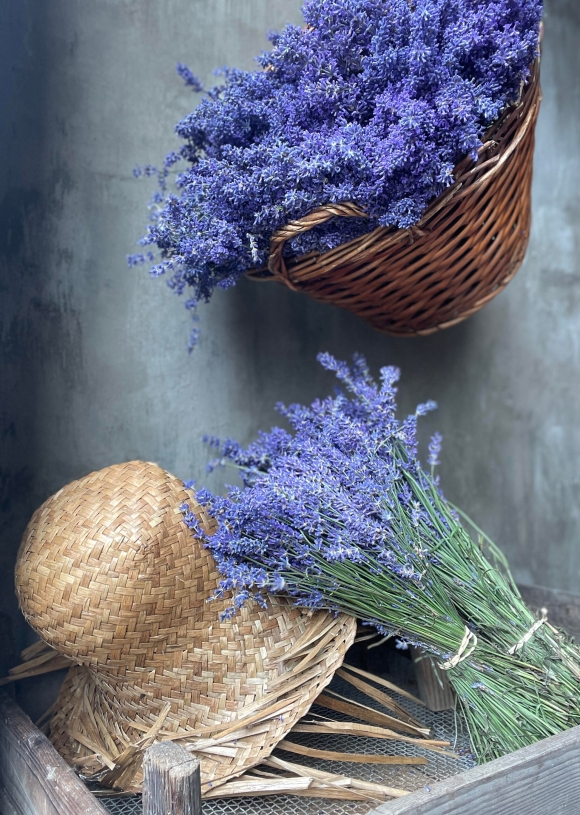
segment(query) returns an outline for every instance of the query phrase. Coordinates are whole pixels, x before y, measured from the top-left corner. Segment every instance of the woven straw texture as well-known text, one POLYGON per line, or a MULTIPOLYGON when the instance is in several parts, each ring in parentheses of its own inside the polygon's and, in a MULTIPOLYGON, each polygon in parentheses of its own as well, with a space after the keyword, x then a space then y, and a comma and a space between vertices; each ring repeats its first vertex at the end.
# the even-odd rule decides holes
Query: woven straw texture
POLYGON ((27 620, 47 643, 75 663, 63 685, 51 722, 51 739, 64 758, 107 786, 135 790, 140 788, 142 752, 156 739, 177 739, 200 758, 204 793, 265 759, 306 711, 340 666, 357 628, 353 618, 306 612, 273 597, 266 610, 249 601, 231 621, 220 621, 220 614, 232 598, 208 601, 220 579, 211 554, 195 540, 183 522, 180 507, 186 501, 209 532, 214 524, 179 480, 152 463, 132 462, 101 470, 65 487, 37 510, 25 532, 18 559, 16 576, 17 594, 27 620))
POLYGON ((277 231, 272 238, 268 272, 258 270, 247 275, 256 280, 277 280, 320 301, 344 308, 365 319, 376 328, 393 335, 426 335, 460 322, 476 312, 498 294, 510 281, 523 261, 528 243, 531 223, 531 188, 535 125, 541 100, 539 60, 532 66, 531 75, 518 101, 486 134, 477 162, 467 158, 455 167, 455 183, 432 203, 417 226, 406 229, 381 228, 323 254, 315 253, 288 258, 284 251, 287 241, 335 217, 367 217, 364 211, 352 203, 324 206, 277 231))

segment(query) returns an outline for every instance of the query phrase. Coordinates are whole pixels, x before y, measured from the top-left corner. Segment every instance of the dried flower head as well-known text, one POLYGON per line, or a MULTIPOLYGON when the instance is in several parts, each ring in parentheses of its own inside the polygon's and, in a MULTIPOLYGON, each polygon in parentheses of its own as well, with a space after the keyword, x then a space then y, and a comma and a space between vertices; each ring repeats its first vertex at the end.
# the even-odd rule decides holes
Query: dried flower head
MULTIPOLYGON (((307 0, 303 8, 306 27, 289 26, 270 37, 273 48, 258 59, 263 71, 224 70, 224 84, 207 92, 199 106, 175 127, 184 142, 179 155, 171 153, 158 173, 160 188, 152 204, 152 223, 141 243, 157 246, 161 258, 152 270, 154 275, 169 273, 171 287, 178 293, 192 289, 189 307, 208 299, 216 286, 228 287, 250 268, 266 264, 272 234, 276 229, 324 204, 352 201, 370 214, 368 219, 336 219, 287 243, 287 252, 325 251, 379 226, 407 227, 417 222, 431 200, 452 183, 454 165, 467 154, 476 157, 483 132, 517 96, 537 49, 542 0, 343 0, 307 0), (166 178, 179 158, 189 165, 176 176, 175 189, 169 191, 166 178)), ((201 91, 201 84, 185 65, 177 68, 188 86, 201 91)))

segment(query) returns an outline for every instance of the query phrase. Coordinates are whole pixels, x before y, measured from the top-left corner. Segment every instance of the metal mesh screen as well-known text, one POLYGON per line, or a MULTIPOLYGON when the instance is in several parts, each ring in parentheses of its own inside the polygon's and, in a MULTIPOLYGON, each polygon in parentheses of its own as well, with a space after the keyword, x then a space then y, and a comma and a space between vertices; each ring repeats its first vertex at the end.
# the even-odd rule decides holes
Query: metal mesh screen
MULTIPOLYGON (((450 741, 455 751, 461 755, 459 760, 421 749, 405 742, 337 735, 305 734, 291 734, 292 741, 318 749, 342 752, 426 757, 428 763, 424 765, 379 765, 326 761, 277 750, 276 754, 290 762, 413 791, 476 766, 466 736, 453 710, 433 713, 401 696, 393 694, 394 698, 415 717, 431 729, 433 738, 450 741)), ((286 796, 272 796, 259 798, 236 798, 207 801, 203 804, 203 815, 300 815, 365 815, 379 804, 375 801, 345 801, 286 796)), ((99 799, 111 815, 140 815, 142 808, 140 796, 126 797, 107 797, 99 799)), ((344 696, 380 710, 381 706, 336 676, 329 688, 344 696)), ((339 721, 350 720, 348 716, 314 706, 311 712, 339 721)))

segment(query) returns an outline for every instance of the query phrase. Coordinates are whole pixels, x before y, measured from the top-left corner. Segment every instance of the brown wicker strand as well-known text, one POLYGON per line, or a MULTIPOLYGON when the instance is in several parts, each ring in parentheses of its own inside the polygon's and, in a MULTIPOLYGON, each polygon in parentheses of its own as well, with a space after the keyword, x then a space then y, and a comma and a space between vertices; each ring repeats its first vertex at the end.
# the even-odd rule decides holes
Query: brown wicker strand
POLYGON ((251 272, 248 276, 257 280, 277 280, 294 290, 306 293, 315 299, 346 309, 365 319, 380 331, 399 336, 427 335, 460 322, 476 312, 497 295, 511 280, 523 261, 529 239, 531 220, 531 190, 534 132, 541 99, 538 58, 519 99, 486 134, 476 162, 467 157, 455 167, 455 183, 433 202, 417 225, 408 229, 380 228, 325 253, 312 252, 299 257, 286 257, 284 252, 287 242, 335 217, 369 217, 358 205, 349 202, 324 206, 278 230, 272 237, 268 269, 251 272))

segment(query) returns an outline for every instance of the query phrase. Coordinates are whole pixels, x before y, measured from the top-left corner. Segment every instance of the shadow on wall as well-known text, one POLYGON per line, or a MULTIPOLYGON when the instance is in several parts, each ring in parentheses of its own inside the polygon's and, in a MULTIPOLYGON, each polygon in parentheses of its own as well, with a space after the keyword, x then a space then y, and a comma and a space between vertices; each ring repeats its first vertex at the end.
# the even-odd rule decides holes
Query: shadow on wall
MULTIPOLYGON (((4 4, 0 9, 0 106, 4 113, 0 125, 0 319, 0 598, 0 607, 17 620, 12 578, 15 550, 22 532, 35 506, 44 498, 45 488, 39 484, 34 464, 42 444, 42 387, 37 374, 43 365, 47 349, 63 342, 61 353, 66 353, 66 335, 72 330, 67 317, 46 300, 45 293, 50 284, 47 278, 47 250, 38 245, 53 201, 51 191, 45 183, 43 133, 47 101, 47 74, 34 68, 47 57, 45 44, 32 31, 31 8, 24 4, 4 4)), ((39 32, 46 26, 48 8, 40 3, 34 11, 35 26, 39 32)), ((23 626, 16 624, 19 635, 23 626)))

